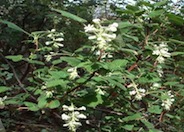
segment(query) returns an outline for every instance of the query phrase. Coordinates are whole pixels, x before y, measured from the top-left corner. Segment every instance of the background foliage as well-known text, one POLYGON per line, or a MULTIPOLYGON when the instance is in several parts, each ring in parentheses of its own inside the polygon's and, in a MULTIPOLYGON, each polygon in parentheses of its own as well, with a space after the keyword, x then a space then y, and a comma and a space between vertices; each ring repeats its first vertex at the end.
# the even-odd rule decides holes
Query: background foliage
POLYGON ((1 111, 0 115, 5 127, 9 131, 68 131, 67 127, 63 127, 64 122, 61 117, 64 112, 63 105, 69 105, 72 103, 77 107, 85 106, 87 111, 82 111, 88 118, 80 121, 83 126, 78 128, 78 131, 91 132, 101 131, 108 132, 130 131, 153 132, 165 132, 167 131, 180 132, 184 131, 183 125, 184 119, 183 108, 184 110, 184 73, 184 18, 183 1, 173 2, 168 0, 154 1, 139 0, 133 5, 122 1, 111 3, 105 1, 85 0, 87 1, 51 0, 1 0, 0 3, 0 91, 0 107, 1 111), (106 50, 94 48, 98 43, 88 39, 89 34, 85 33, 84 27, 89 24, 93 24, 92 20, 97 17, 102 21, 102 25, 107 26, 115 21, 119 25, 116 33, 117 37, 111 43, 111 48, 106 50), (159 63, 157 55, 153 54, 155 46, 163 44, 167 44, 168 52, 171 53, 169 57, 165 57, 164 63, 159 63), (145 89, 141 95, 141 99, 136 99, 136 94, 130 94, 137 89, 145 89), (171 101, 171 107, 165 109, 163 102, 174 98, 174 102, 171 101), (77 76, 72 77, 71 73, 76 70, 77 76))

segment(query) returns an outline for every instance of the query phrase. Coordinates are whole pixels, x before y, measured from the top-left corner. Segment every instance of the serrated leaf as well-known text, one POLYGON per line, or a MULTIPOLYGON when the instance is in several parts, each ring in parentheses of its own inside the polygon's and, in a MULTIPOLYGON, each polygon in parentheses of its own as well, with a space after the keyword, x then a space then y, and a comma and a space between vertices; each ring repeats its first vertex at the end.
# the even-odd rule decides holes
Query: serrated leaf
POLYGON ((28 35, 32 35, 30 34, 18 26, 11 22, 4 20, 0 19, 0 22, 4 24, 7 24, 9 28, 11 28, 18 31, 23 32, 28 35))
POLYGON ((58 100, 54 100, 50 102, 49 102, 47 106, 48 107, 51 109, 58 108, 60 106, 60 102, 58 100))
POLYGON ((21 61, 23 58, 23 56, 21 55, 9 55, 11 56, 6 56, 7 59, 10 59, 15 62, 21 61))
POLYGON ((28 110, 34 111, 38 111, 39 109, 37 105, 37 104, 30 102, 24 102, 24 104, 30 109, 28 110))
POLYGON ((87 22, 86 20, 82 18, 77 16, 78 15, 75 15, 66 11, 56 9, 52 9, 52 10, 58 12, 59 14, 60 12, 62 16, 69 18, 82 23, 87 22))
POLYGON ((6 91, 10 90, 10 87, 2 86, 0 86, 0 93, 6 92, 6 91))

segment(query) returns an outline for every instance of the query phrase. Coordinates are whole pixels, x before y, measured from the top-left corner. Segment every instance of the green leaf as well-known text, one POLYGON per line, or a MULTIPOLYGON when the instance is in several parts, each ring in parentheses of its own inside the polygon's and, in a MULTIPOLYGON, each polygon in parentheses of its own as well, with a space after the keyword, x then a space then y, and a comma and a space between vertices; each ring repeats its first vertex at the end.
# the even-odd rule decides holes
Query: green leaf
POLYGON ((96 95, 96 100, 91 102, 91 104, 90 102, 87 106, 95 108, 96 106, 103 103, 102 96, 99 94, 96 95))
POLYGON ((0 19, 0 22, 4 24, 7 24, 9 28, 11 28, 18 31, 23 32, 28 35, 30 36, 32 34, 30 34, 18 26, 11 22, 4 20, 0 19))
POLYGON ((133 40, 137 42, 139 41, 138 37, 137 37, 123 33, 122 34, 122 35, 133 40))
POLYGON ((45 95, 41 95, 38 99, 38 107, 40 108, 44 108, 46 106, 47 102, 47 97, 45 95))
POLYGON ((10 87, 2 86, 0 86, 0 93, 6 92, 6 91, 10 90, 10 87))
POLYGON ((41 65, 45 65, 43 62, 35 60, 27 60, 29 63, 34 64, 41 65))
POLYGON ((127 125, 123 126, 124 129, 130 131, 133 129, 134 125, 127 125))
POLYGON ((30 109, 28 110, 34 111, 38 111, 39 109, 37 105, 37 104, 30 102, 24 102, 24 104, 30 109))
POLYGON ((141 113, 139 113, 129 116, 126 117, 122 119, 127 122, 128 121, 137 120, 141 119, 142 115, 141 117, 141 113))
MULTIPOLYGON (((127 65, 128 61, 124 59, 117 59, 111 62, 107 63, 106 64, 110 70, 120 70, 127 65)), ((104 68, 105 68, 105 67, 104 66, 104 68)))
POLYGON ((86 20, 82 18, 70 13, 66 11, 56 9, 52 9, 52 10, 62 14, 62 16, 65 16, 66 17, 74 20, 82 23, 87 22, 86 20))
POLYGON ((157 10, 150 12, 148 15, 149 18, 154 18, 159 16, 164 13, 164 10, 157 10))
POLYGON ((47 71, 50 73, 51 77, 52 78, 56 79, 65 78, 68 76, 66 72, 62 71, 49 71, 51 70, 47 71))
POLYGON ((150 113, 159 114, 162 112, 162 108, 161 110, 160 106, 156 105, 154 105, 149 108, 148 109, 148 110, 150 113))
POLYGON ((172 52, 171 55, 173 56, 184 55, 184 52, 172 52))
POLYGON ((149 129, 153 129, 154 127, 154 125, 148 121, 144 119, 140 121, 149 129))
POLYGON ((56 80, 50 80, 46 82, 46 85, 48 88, 53 87, 60 85, 61 86, 65 86, 66 85, 64 81, 60 79, 56 80))
POLYGON ((48 107, 51 109, 58 108, 60 106, 60 102, 58 100, 54 100, 50 102, 49 102, 47 106, 48 107))
POLYGON ((60 59, 66 62, 70 65, 72 66, 76 66, 82 62, 78 59, 74 57, 61 57, 60 59))
POLYGON ((23 58, 23 56, 21 55, 9 55, 11 56, 6 56, 7 59, 10 59, 15 62, 21 61, 23 58))
POLYGON ((175 39, 170 39, 168 40, 174 43, 179 44, 180 44, 184 45, 184 41, 180 41, 175 39))
POLYGON ((167 4, 168 0, 161 0, 163 1, 157 2, 153 5, 156 7, 162 6, 167 4))
POLYGON ((167 16, 169 20, 177 25, 179 25, 183 26, 184 25, 184 21, 182 17, 178 16, 177 16, 174 14, 172 14, 168 13, 167 16))

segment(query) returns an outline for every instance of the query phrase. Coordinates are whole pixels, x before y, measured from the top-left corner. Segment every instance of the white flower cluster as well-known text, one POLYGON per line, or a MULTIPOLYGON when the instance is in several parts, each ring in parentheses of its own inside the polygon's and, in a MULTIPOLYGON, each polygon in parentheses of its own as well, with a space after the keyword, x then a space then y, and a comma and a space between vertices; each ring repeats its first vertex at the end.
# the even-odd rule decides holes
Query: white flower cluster
POLYGON ((146 90, 141 88, 137 89, 136 89, 129 92, 129 93, 131 96, 135 96, 135 99, 138 100, 142 100, 142 99, 146 94, 146 90))
POLYGON ((161 87, 161 84, 159 83, 153 83, 153 86, 152 84, 151 89, 155 90, 161 87))
POLYGON ((46 41, 45 44, 50 46, 51 45, 56 48, 63 47, 63 44, 60 42, 64 40, 63 37, 63 33, 60 33, 56 32, 56 29, 52 29, 52 30, 48 32, 50 33, 46 36, 51 39, 50 41, 46 41))
POLYGON ((97 47, 102 50, 106 50, 106 49, 110 48, 109 42, 110 42, 116 38, 116 34, 115 33, 113 33, 117 31, 118 23, 114 23, 107 26, 102 26, 101 23, 102 23, 100 19, 93 19, 93 23, 95 24, 88 24, 88 25, 84 27, 86 33, 89 33, 89 35, 88 39, 93 40, 95 40, 97 44, 97 47))
POLYGON ((64 111, 66 112, 61 115, 61 116, 63 120, 64 120, 66 124, 62 125, 65 127, 68 127, 70 131, 75 132, 79 126, 82 126, 81 122, 79 122, 79 119, 84 119, 88 118, 83 114, 82 115, 79 111, 85 110, 87 109, 83 106, 78 108, 76 108, 72 103, 71 106, 69 106, 63 105, 63 111, 64 111), (67 111, 67 115, 66 113, 67 111))
POLYGON ((169 97, 169 98, 162 100, 162 104, 161 104, 166 110, 170 110, 171 106, 173 103, 175 99, 174 100, 174 95, 171 94, 171 91, 169 91, 166 93, 169 97))
POLYGON ((77 67, 73 67, 75 68, 70 68, 67 70, 70 74, 70 77, 68 77, 72 80, 73 80, 78 77, 79 77, 77 70, 77 67))
POLYGON ((0 109, 3 109, 5 107, 4 100, 8 99, 7 98, 7 96, 3 96, 5 97, 0 97, 0 109))
POLYGON ((156 59, 160 64, 163 63, 164 63, 165 59, 165 58, 169 58, 171 55, 168 51, 168 45, 166 43, 162 42, 159 46, 155 45, 154 46, 154 50, 152 54, 154 55, 158 55, 157 59, 156 59))

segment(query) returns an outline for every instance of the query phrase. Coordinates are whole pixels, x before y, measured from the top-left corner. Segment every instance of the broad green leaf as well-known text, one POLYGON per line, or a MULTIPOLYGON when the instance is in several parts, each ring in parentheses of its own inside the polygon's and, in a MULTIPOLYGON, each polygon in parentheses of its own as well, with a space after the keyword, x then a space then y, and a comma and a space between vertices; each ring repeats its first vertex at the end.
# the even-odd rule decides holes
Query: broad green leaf
POLYGON ((78 59, 74 57, 61 57, 60 59, 66 62, 70 65, 73 66, 78 66, 76 65, 80 64, 81 61, 78 59))
POLYGON ((47 106, 48 107, 51 109, 58 108, 60 106, 60 102, 58 100, 54 100, 50 102, 49 102, 47 106))
POLYGON ((40 108, 44 108, 46 106, 47 102, 47 97, 43 95, 41 95, 38 99, 38 107, 40 108))
POLYGON ((32 34, 30 34, 18 26, 11 22, 4 20, 0 19, 0 22, 4 24, 7 24, 9 28, 11 28, 18 31, 23 32, 28 35, 30 36, 32 34))
POLYGON ((10 90, 10 87, 2 86, 0 86, 0 93, 6 92, 6 91, 10 90))
POLYGON ((30 109, 28 110, 34 111, 38 111, 39 109, 37 105, 37 104, 30 102, 24 102, 24 104, 30 109))
POLYGON ((121 120, 123 120, 127 122, 127 121, 138 120, 142 118, 141 113, 139 113, 129 116, 126 117, 121 120))
POLYGON ((148 121, 144 119, 142 119, 141 122, 149 129, 153 129, 154 127, 154 125, 148 121))
POLYGON ((51 70, 47 71, 50 73, 52 79, 53 78, 58 79, 62 78, 66 78, 68 76, 66 72, 64 71, 59 70, 61 71, 49 71, 51 70))
POLYGON ((156 105, 154 105, 149 108, 148 109, 148 110, 150 113, 159 114, 162 112, 162 108, 161 110, 160 106, 156 105))
POLYGON ((149 18, 154 18, 159 16, 164 13, 164 10, 157 10, 150 12, 148 15, 149 18))
MULTIPOLYGON (((128 61, 124 59, 117 59, 111 62, 105 64, 107 65, 109 69, 113 71, 114 70, 120 70, 127 65, 128 61)), ((105 67, 104 66, 104 68, 105 68, 105 67)))
POLYGON ((122 127, 126 130, 131 131, 133 129, 134 125, 125 125, 122 127))
POLYGON ((65 16, 66 17, 74 20, 82 23, 87 22, 86 20, 82 18, 70 13, 66 11, 56 9, 52 9, 52 10, 62 14, 62 16, 65 16))
POLYGON ((58 80, 50 80, 46 82, 46 85, 48 88, 53 87, 60 85, 61 86, 65 86, 66 85, 64 81, 60 79, 56 79, 58 80))
POLYGON ((11 59, 12 61, 17 62, 23 60, 23 56, 21 55, 9 55, 11 56, 6 56, 7 59, 11 59))
POLYGON ((93 101, 88 104, 87 106, 95 108, 96 106, 103 103, 103 100, 101 95, 99 94, 96 95, 96 100, 93 101))

